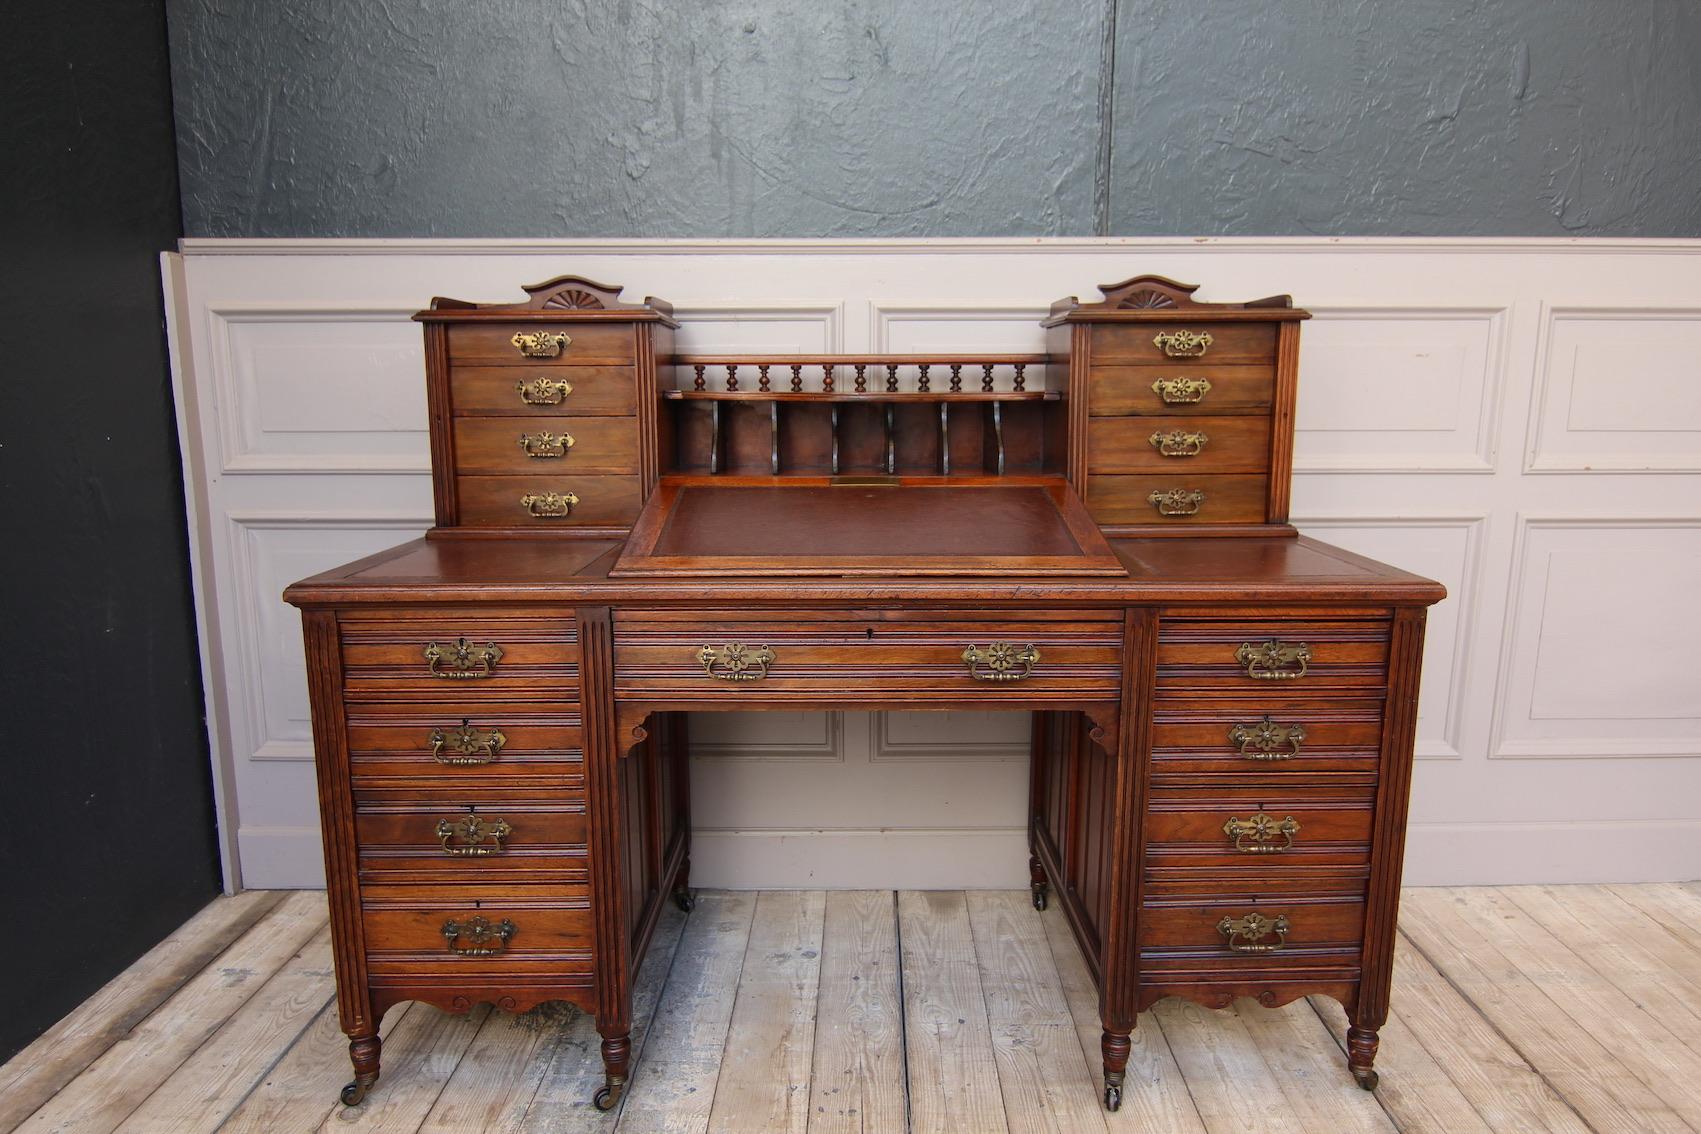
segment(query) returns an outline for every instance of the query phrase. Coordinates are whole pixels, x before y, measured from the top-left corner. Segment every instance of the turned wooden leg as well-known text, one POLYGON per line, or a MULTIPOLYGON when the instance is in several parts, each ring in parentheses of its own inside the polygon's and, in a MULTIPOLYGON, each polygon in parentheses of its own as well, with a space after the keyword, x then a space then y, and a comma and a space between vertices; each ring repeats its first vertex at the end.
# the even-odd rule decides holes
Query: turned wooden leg
POLYGON ((360 1104, 379 1077, 380 1067, 381 1039, 376 1033, 369 1035, 350 1035, 349 1052, 355 1078, 341 1090, 340 1097, 344 1105, 353 1106, 360 1104))
POLYGON ((599 1111, 610 1111, 620 1102, 628 1077, 631 1048, 629 1034, 622 1034, 617 1036, 605 1036, 602 1041, 601 1052, 605 1068, 605 1085, 597 1090, 592 1101, 599 1111))
POLYGON ((672 898, 678 908, 684 913, 689 914, 694 910, 695 899, 689 887, 689 880, 690 860, 688 854, 682 860, 680 868, 673 887, 672 898))
POLYGON ((1378 1030, 1353 1026, 1347 1030, 1348 1066, 1361 1088, 1373 1091, 1377 1085, 1379 1077, 1373 1066, 1379 1042, 1378 1030))
POLYGON ((1107 1028, 1103 1031, 1101 1041, 1105 1083, 1104 1102, 1106 1109, 1113 1112, 1119 1110, 1122 1100, 1122 1090, 1126 1067, 1131 1049, 1130 1033, 1113 1031, 1107 1028))
POLYGON ((1037 855, 1031 855, 1029 863, 1033 906, 1036 910, 1043 911, 1047 908, 1049 885, 1041 861, 1037 855))

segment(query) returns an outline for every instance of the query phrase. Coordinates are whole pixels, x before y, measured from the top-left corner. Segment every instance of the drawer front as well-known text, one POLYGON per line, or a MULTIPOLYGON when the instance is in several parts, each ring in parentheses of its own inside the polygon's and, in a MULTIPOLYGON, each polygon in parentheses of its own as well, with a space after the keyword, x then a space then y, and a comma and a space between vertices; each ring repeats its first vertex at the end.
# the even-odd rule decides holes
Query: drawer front
POLYGON ((1362 887, 1354 892, 1298 894, 1265 893, 1153 893, 1151 885, 1140 915, 1138 935, 1142 961, 1158 968, 1192 967, 1277 968, 1321 960, 1357 959, 1361 948, 1365 913, 1362 887))
POLYGON ((1270 363, 1274 360, 1277 335, 1277 323, 1179 323, 1099 324, 1094 329, 1091 350, 1093 360, 1173 367, 1177 364, 1270 363))
POLYGON ((1361 866, 1369 862, 1375 795, 1372 787, 1297 787, 1291 784, 1257 783, 1210 791, 1156 788, 1147 799, 1146 866, 1149 876, 1159 876, 1201 866, 1302 878, 1322 867, 1361 866))
POLYGON ((1268 504, 1268 478, 1263 475, 1196 474, 1185 470, 1163 475, 1122 475, 1096 474, 1089 477, 1085 503, 1093 517, 1103 524, 1180 525, 1199 523, 1261 523, 1266 519, 1268 504))
POLYGON ((1150 415, 1161 416, 1269 414, 1273 402, 1274 374, 1270 366, 1229 365, 1225 366, 1178 365, 1165 369, 1121 364, 1091 366, 1089 373, 1089 413, 1095 416, 1150 415))
POLYGON ((534 372, 512 366, 456 366, 450 372, 451 403, 456 416, 632 416, 637 409, 635 370, 630 366, 593 366, 553 367, 534 372))
POLYGON ((435 702, 451 697, 458 701, 546 694, 565 707, 567 696, 577 690, 579 653, 575 623, 569 619, 461 619, 428 616, 412 619, 365 618, 348 614, 341 622, 345 698, 349 700, 419 700, 435 702))
POLYGON ((593 952, 593 923, 588 885, 563 883, 536 887, 485 884, 413 885, 371 885, 363 887, 362 907, 369 967, 374 970, 431 963, 444 967, 464 966, 467 971, 554 968, 590 970, 593 952))
POLYGON ((588 882, 587 823, 584 796, 538 790, 521 796, 495 790, 358 790, 355 799, 355 820, 362 882, 453 881, 588 882))
POLYGON ((1255 702, 1203 703, 1195 696, 1159 699, 1154 707, 1152 776, 1222 775, 1242 779, 1265 776, 1275 783, 1289 778, 1304 781, 1318 773, 1344 773, 1371 777, 1378 771, 1383 707, 1378 699, 1340 700, 1325 704, 1260 699, 1255 702))
POLYGON ((1157 689, 1161 695, 1171 689, 1206 689, 1216 692, 1242 692, 1265 696, 1306 696, 1318 688, 1376 690, 1385 688, 1390 625, 1387 621, 1225 622, 1166 618, 1160 625, 1157 653, 1157 689))
POLYGON ((561 703, 542 705, 486 703, 397 704, 356 702, 346 708, 350 770, 357 787, 368 782, 404 780, 436 785, 487 785, 495 781, 535 779, 547 782, 552 790, 568 790, 582 795, 584 788, 583 740, 579 714, 561 714, 561 703))
POLYGON ((636 356, 636 332, 633 323, 578 323, 460 324, 448 328, 448 352, 451 362, 466 361, 536 367, 580 364, 631 362, 636 356))
POLYGON ((638 435, 636 418, 621 417, 461 417, 454 422, 455 465, 458 472, 483 474, 638 473, 638 435))
POLYGON ((787 694, 850 702, 901 693, 914 699, 947 701, 1082 696, 1100 699, 1120 689, 1121 618, 1099 612, 1005 612, 995 616, 906 618, 903 612, 714 611, 615 613, 615 685, 619 697, 666 696, 684 699, 783 699, 787 694))
POLYGON ((475 527, 570 529, 576 526, 630 524, 637 516, 641 503, 638 476, 590 475, 527 475, 523 476, 459 476, 456 481, 461 525, 475 527))
POLYGON ((1156 473, 1182 477, 1197 472, 1224 473, 1267 473, 1269 458, 1270 421, 1265 417, 1198 417, 1188 418, 1146 417, 1098 417, 1089 419, 1088 468, 1092 473, 1156 473))

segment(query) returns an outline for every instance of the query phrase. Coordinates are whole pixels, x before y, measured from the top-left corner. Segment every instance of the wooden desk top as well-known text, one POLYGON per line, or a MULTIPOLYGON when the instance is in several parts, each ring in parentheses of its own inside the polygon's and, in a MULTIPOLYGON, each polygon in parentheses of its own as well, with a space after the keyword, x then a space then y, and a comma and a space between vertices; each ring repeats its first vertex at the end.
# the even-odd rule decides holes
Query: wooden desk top
POLYGON ((992 577, 618 578, 608 574, 623 549, 622 541, 505 536, 499 539, 417 539, 300 582, 287 589, 284 599, 299 606, 410 602, 558 602, 563 604, 657 606, 931 603, 943 605, 1012 606, 1053 603, 1180 605, 1206 603, 1356 603, 1427 606, 1446 596, 1442 585, 1308 537, 1119 539, 1108 542, 1128 575, 1103 578, 992 577))

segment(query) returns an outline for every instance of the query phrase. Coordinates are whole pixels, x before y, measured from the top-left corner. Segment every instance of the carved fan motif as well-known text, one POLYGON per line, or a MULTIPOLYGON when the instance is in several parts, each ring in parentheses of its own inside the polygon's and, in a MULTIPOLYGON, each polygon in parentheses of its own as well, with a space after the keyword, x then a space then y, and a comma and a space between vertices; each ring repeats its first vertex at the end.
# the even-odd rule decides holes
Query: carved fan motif
POLYGON ((580 289, 568 289, 553 296, 542 305, 546 308, 565 309, 600 309, 604 307, 603 301, 593 293, 580 289))
POLYGON ((1158 309, 1176 307, 1175 300, 1170 296, 1152 289, 1143 289, 1131 293, 1122 300, 1118 306, 1123 309, 1158 309))

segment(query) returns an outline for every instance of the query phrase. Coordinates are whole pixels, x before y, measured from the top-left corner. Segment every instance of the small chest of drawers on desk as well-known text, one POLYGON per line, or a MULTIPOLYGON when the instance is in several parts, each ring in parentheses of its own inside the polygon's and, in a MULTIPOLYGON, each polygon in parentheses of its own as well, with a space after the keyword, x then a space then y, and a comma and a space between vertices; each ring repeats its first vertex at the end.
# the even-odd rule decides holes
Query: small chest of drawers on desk
POLYGON ((302 609, 340 1012, 356 1076, 342 1097, 356 1104, 378 1081, 383 1013, 408 999, 462 1012, 481 1002, 516 1012, 557 999, 595 1014, 605 1075, 596 1106, 617 1106, 631 1075, 632 982, 666 900, 691 908, 686 713, 736 710, 1013 710, 1033 713, 1028 863, 1035 906, 1059 906, 1099 987, 1106 1105, 1119 1107, 1137 1014, 1165 995, 1221 1006, 1245 995, 1270 1006, 1321 993, 1347 1008, 1349 1069, 1368 1088, 1387 1008, 1425 613, 1444 594, 1437 584, 1300 536, 1286 524, 1300 312, 1284 297, 1244 304, 1198 304, 1190 287, 1148 276, 1105 287, 1103 302, 1054 306, 1047 355, 678 356, 670 307, 576 277, 560 277, 497 306, 438 299, 424 313, 437 526, 424 538, 292 586, 285 597, 302 609))

